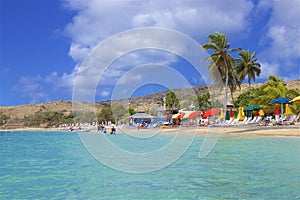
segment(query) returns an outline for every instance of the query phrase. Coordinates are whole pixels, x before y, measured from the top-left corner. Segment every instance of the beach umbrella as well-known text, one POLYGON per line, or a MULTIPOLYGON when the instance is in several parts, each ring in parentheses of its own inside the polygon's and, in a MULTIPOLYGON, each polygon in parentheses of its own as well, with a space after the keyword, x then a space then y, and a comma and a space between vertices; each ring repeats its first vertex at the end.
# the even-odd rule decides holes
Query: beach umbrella
POLYGON ((243 120, 244 118, 244 116, 243 107, 239 107, 238 110, 238 114, 237 118, 240 120, 243 120))
POLYGON ((282 117, 283 112, 283 104, 290 104, 291 103, 290 99, 281 97, 280 97, 278 98, 277 98, 271 101, 269 104, 276 104, 280 103, 281 105, 281 113, 280 111, 282 117))
POLYGON ((287 115, 291 115, 292 114, 289 104, 286 104, 285 113, 287 115))
POLYGON ((231 106, 229 113, 230 118, 232 118, 234 115, 232 109, 232 108, 231 106))
POLYGON ((294 102, 300 102, 300 96, 296 97, 290 101, 294 102))
POLYGON ((183 117, 184 115, 180 113, 178 113, 173 115, 172 114, 172 119, 179 119, 183 117))
POLYGON ((277 103, 275 106, 274 115, 280 115, 280 113, 277 103))
POLYGON ((218 115, 220 113, 220 109, 209 109, 211 110, 207 110, 205 113, 206 116, 211 116, 218 115))
POLYGON ((220 112, 220 116, 219 117, 220 119, 224 118, 224 113, 223 108, 220 112))
POLYGON ((281 98, 277 98, 271 101, 269 104, 275 104, 279 103, 284 104, 289 103, 287 104, 291 103, 290 99, 286 98, 279 97, 281 98))
POLYGON ((202 114, 202 119, 207 119, 206 111, 203 111, 202 114))
POLYGON ((251 105, 247 107, 243 110, 246 111, 259 110, 262 108, 258 105, 251 105))
POLYGON ((192 119, 197 117, 200 116, 201 112, 199 111, 195 111, 193 112, 188 115, 188 119, 192 119))
POLYGON ((165 120, 169 120, 167 121, 171 120, 172 116, 172 114, 169 114, 165 116, 164 119, 165 120))
POLYGON ((259 116, 264 116, 265 114, 263 110, 261 110, 263 109, 259 110, 259 116))
POLYGON ((230 115, 228 114, 230 114, 228 109, 227 111, 226 109, 225 120, 229 120, 230 119, 230 115))
POLYGON ((184 114, 183 119, 188 119, 189 115, 195 111, 184 111, 184 114))

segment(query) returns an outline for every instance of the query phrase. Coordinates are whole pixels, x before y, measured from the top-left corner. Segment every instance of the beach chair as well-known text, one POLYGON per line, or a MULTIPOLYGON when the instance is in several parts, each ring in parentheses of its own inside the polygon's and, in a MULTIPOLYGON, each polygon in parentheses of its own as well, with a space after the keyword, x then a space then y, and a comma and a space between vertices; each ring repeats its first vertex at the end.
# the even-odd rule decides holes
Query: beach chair
POLYGON ((263 117, 259 116, 258 116, 256 120, 252 122, 249 122, 248 125, 256 125, 257 123, 257 125, 261 123, 263 119, 263 117))
POLYGON ((287 120, 283 121, 283 125, 294 125, 297 120, 298 118, 300 118, 295 115, 291 115, 287 120))

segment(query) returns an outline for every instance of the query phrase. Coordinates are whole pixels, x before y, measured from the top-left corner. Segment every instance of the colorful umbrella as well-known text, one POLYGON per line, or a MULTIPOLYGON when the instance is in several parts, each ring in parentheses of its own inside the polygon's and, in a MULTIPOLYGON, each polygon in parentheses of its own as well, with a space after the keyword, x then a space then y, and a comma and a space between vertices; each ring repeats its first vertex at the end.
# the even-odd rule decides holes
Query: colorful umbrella
POLYGON ((206 116, 211 116, 218 115, 220 113, 220 109, 209 109, 211 110, 207 110, 205 113, 206 116))
POLYGON ((280 115, 280 112, 277 104, 276 103, 275 108, 274 115, 280 115))
POLYGON ((282 116, 283 112, 283 104, 290 104, 291 103, 290 99, 286 98, 278 97, 280 98, 277 98, 271 101, 269 104, 273 104, 277 103, 275 104, 280 103, 281 105, 281 112, 280 112, 282 116))
POLYGON ((202 114, 202 119, 207 119, 207 116, 205 111, 203 111, 202 114))
POLYGON ((225 120, 229 120, 230 119, 229 110, 226 110, 225 120))
POLYGON ((292 103, 290 101, 290 99, 286 98, 279 97, 281 98, 277 98, 271 101, 269 104, 284 103, 284 104, 288 103, 292 103))
POLYGON ((259 110, 262 108, 258 105, 251 105, 247 107, 243 110, 246 111, 259 110))
POLYGON ((229 115, 231 119, 234 115, 231 107, 230 110, 229 115))
POLYGON ((243 120, 244 118, 244 116, 243 107, 239 107, 238 112, 238 116, 236 117, 240 120, 243 120))
POLYGON ((291 115, 292 114, 289 104, 286 104, 285 113, 287 115, 291 115))
POLYGON ((220 119, 224 118, 224 111, 222 109, 220 112, 220 118, 219 116, 220 119))
POLYGON ((263 109, 259 110, 259 116, 264 116, 265 114, 263 110, 261 110, 263 109))
POLYGON ((185 115, 181 113, 177 113, 177 114, 172 115, 172 119, 179 119, 183 117, 185 115))
POLYGON ((169 114, 165 116, 164 119, 167 120, 171 120, 172 114, 169 114))
POLYGON ((190 113, 188 117, 188 119, 192 119, 197 117, 200 116, 201 112, 200 111, 196 111, 191 113, 190 113))
POLYGON ((296 97, 290 101, 294 102, 300 102, 300 96, 296 97))

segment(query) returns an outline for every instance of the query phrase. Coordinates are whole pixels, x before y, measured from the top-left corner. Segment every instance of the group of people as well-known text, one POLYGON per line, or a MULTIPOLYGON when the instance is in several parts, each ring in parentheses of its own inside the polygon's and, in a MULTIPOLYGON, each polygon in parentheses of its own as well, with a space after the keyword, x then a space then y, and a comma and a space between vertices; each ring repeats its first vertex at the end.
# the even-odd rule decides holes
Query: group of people
MULTIPOLYGON (((99 124, 97 128, 98 132, 107 133, 107 131, 105 125, 101 124, 100 126, 99 124)), ((111 129, 110 135, 111 134, 115 135, 116 134, 116 130, 115 126, 112 126, 111 129)))

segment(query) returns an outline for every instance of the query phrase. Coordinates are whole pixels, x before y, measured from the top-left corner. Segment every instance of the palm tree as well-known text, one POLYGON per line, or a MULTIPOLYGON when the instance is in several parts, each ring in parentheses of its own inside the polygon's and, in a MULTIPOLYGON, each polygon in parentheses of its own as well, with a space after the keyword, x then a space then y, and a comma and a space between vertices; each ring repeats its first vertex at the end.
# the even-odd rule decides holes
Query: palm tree
POLYGON ((219 81, 217 76, 216 75, 216 74, 220 74, 223 81, 223 83, 225 79, 225 97, 224 110, 226 109, 227 99, 228 86, 229 78, 230 78, 229 74, 231 74, 234 68, 234 59, 228 52, 236 51, 242 49, 238 48, 230 48, 230 44, 228 43, 227 42, 227 38, 225 34, 222 34, 217 32, 208 36, 209 40, 210 41, 206 44, 202 45, 203 48, 207 50, 212 50, 213 52, 209 57, 204 60, 212 62, 209 65, 210 73, 215 81, 219 81))
POLYGON ((256 53, 257 52, 252 52, 254 53, 250 54, 250 50, 242 50, 239 54, 240 58, 236 59, 236 64, 235 68, 238 75, 239 74, 241 83, 245 78, 247 75, 248 80, 247 81, 249 85, 249 92, 251 89, 251 80, 254 80, 255 82, 255 78, 259 76, 261 72, 261 68, 260 70, 261 65, 260 64, 255 57, 256 53))
POLYGON ((239 76, 236 71, 237 70, 233 70, 231 74, 229 74, 228 86, 229 86, 231 96, 233 105, 235 104, 234 99, 234 97, 233 92, 236 90, 237 86, 240 90, 241 88, 241 81, 239 80, 239 76))

